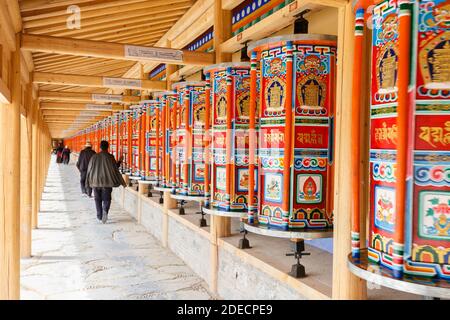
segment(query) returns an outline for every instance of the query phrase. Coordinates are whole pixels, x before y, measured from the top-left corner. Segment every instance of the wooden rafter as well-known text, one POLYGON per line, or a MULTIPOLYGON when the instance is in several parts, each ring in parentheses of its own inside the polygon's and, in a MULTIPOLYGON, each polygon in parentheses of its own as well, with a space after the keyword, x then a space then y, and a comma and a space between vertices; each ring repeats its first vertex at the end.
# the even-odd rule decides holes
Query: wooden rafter
MULTIPOLYGON (((213 54, 202 52, 194 52, 186 50, 174 50, 170 51, 170 55, 181 55, 181 59, 175 58, 166 54, 157 55, 152 57, 148 55, 142 56, 132 54, 126 49, 130 47, 123 44, 88 40, 84 40, 46 36, 24 34, 22 38, 21 48, 23 50, 62 54, 67 54, 79 56, 104 58, 133 61, 139 62, 144 60, 186 65, 209 65, 215 62, 213 54)), ((154 47, 142 47, 141 50, 151 50, 160 52, 164 48, 154 47)))

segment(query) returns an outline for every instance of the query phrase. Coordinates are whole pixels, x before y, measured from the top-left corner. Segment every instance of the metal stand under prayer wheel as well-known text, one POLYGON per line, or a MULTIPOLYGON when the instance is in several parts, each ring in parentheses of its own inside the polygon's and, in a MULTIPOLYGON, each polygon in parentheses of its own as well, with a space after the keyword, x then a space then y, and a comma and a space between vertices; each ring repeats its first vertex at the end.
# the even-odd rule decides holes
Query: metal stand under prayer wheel
MULTIPOLYGON (((358 210, 352 211, 352 252, 349 256, 348 267, 355 275, 380 285, 429 297, 450 298, 450 156, 449 152, 450 138, 450 74, 446 68, 450 54, 450 41, 448 19, 444 13, 450 9, 449 2, 444 0, 392 1, 356 1, 355 46, 355 59, 353 80, 352 123, 352 140, 363 135, 360 131, 358 116, 362 107, 360 97, 360 84, 366 74, 361 72, 363 55, 366 14, 371 15, 373 24, 371 49, 370 152, 370 217, 368 248, 361 248, 360 233, 360 214, 358 210)), ((359 166, 352 166, 354 180, 352 184, 354 191, 360 185, 359 166)), ((360 161, 358 152, 353 155, 352 163, 359 165, 360 161)), ((355 193, 353 206, 360 201, 359 194, 355 193)))
MULTIPOLYGON (((333 156, 336 56, 336 37, 328 35, 299 34, 269 38, 250 43, 248 47, 252 66, 251 86, 256 87, 257 69, 259 65, 261 104, 259 108, 258 151, 256 160, 256 142, 250 143, 250 164, 258 163, 258 202, 250 206, 248 213, 248 222, 244 227, 250 232, 268 236, 292 239, 304 239, 299 241, 332 237, 333 156)), ((251 90, 250 110, 255 109, 257 99, 256 90, 251 90)), ((302 256, 300 243, 294 254, 297 260, 302 256)), ((302 268, 297 262, 299 272, 294 272, 294 275, 303 275, 302 268)), ((254 121, 250 125, 250 131, 257 129, 254 121)), ((250 185, 256 183, 250 178, 250 185)))
MULTIPOLYGON (((247 218, 249 191, 249 179, 255 179, 257 168, 249 169, 249 125, 251 117, 250 106, 250 63, 246 62, 239 63, 224 63, 210 66, 204 69, 206 81, 206 112, 208 116, 212 115, 212 128, 210 137, 211 143, 205 150, 205 158, 208 162, 212 159, 211 167, 207 166, 207 172, 205 176, 207 180, 206 187, 206 195, 211 198, 210 206, 204 208, 202 211, 210 215, 241 218, 241 222, 247 218), (209 189, 209 181, 211 177, 211 193, 209 189)), ((250 248, 249 241, 246 237, 246 230, 243 229, 243 238, 238 242, 241 249, 250 248)), ((253 192, 251 196, 254 202, 258 202, 253 192)), ((209 118, 206 124, 209 133, 209 118)), ((255 120, 255 110, 253 110, 253 120, 255 120)), ((256 192, 256 184, 254 183, 253 187, 256 192)))
POLYGON ((300 263, 300 260, 302 256, 306 255, 310 255, 310 253, 305 253, 304 239, 292 239, 291 248, 292 246, 293 252, 285 254, 287 255, 285 256, 294 256, 295 259, 297 259, 297 263, 293 265, 292 266, 291 272, 289 272, 290 275, 296 278, 301 278, 306 277, 305 267, 300 263))
MULTIPOLYGON (((204 138, 205 130, 205 82, 202 81, 198 82, 181 82, 173 84, 173 88, 176 92, 177 98, 176 102, 179 106, 179 115, 177 123, 177 146, 176 150, 179 163, 179 188, 175 190, 175 194, 171 194, 172 198, 178 200, 180 205, 180 215, 185 214, 185 210, 183 206, 186 201, 195 201, 199 203, 201 208, 207 200, 205 197, 205 160, 204 156, 205 142, 204 138)), ((200 221, 200 226, 206 226, 206 221, 203 217, 200 221)))

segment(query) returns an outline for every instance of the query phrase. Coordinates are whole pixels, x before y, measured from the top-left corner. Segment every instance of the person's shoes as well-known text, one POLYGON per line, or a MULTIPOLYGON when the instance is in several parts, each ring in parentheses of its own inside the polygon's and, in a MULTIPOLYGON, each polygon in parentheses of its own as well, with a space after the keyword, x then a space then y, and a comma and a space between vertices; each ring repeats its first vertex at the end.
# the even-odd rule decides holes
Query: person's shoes
POLYGON ((104 224, 107 222, 108 214, 105 210, 103 210, 102 221, 103 225, 104 224))

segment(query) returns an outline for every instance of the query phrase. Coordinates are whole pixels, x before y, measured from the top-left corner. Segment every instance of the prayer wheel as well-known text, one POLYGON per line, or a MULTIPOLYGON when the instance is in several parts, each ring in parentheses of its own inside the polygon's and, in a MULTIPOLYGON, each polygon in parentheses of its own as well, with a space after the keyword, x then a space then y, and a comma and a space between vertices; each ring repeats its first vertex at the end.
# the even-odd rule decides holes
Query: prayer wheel
POLYGON ((160 157, 161 152, 160 148, 161 142, 161 134, 157 131, 159 124, 160 102, 157 100, 145 100, 141 102, 146 119, 145 140, 145 153, 146 151, 145 160, 145 180, 157 181, 158 175, 159 170, 161 162, 160 157))
POLYGON ((177 94, 172 91, 155 92, 155 96, 160 103, 161 107, 161 113, 159 127, 161 131, 161 165, 160 174, 158 175, 158 179, 162 188, 172 189, 175 179, 176 181, 176 171, 174 159, 175 155, 173 150, 176 145, 176 118, 177 94), (175 173, 172 174, 173 170, 175 173))
POLYGON ((143 105, 135 105, 130 107, 132 111, 132 115, 131 122, 132 120, 131 128, 132 158, 132 162, 131 175, 136 177, 140 177, 144 176, 144 167, 143 163, 144 157, 144 149, 143 138, 145 134, 145 111, 143 105))
MULTIPOLYGON (((299 34, 269 38, 250 43, 248 48, 253 69, 259 68, 261 78, 259 98, 255 89, 251 91, 251 110, 260 98, 259 119, 260 123, 258 139, 258 196, 257 217, 259 224, 280 228, 284 230, 303 228, 327 228, 332 226, 333 156, 336 56, 336 37, 328 35, 299 34)), ((254 212, 249 210, 249 223, 255 222, 254 212)), ((252 87, 256 87, 256 72, 252 72, 252 87)), ((254 122, 249 129, 255 129, 254 122)), ((251 150, 257 144, 251 144, 251 150)), ((256 183, 250 179, 250 184, 256 183)))
MULTIPOLYGON (((416 276, 450 279, 450 71, 450 38, 448 13, 450 9, 449 1, 437 0, 407 1, 365 1, 356 3, 355 46, 355 65, 353 85, 354 92, 359 93, 358 86, 361 81, 362 44, 365 25, 363 20, 372 19, 370 116, 370 222, 368 238, 368 260, 391 269, 394 277, 402 277, 404 273, 416 276)), ((352 227, 352 257, 359 257, 360 251, 359 231, 359 212, 354 212, 352 227)), ((357 93, 352 108, 357 112, 361 109, 357 93)), ((353 135, 359 135, 356 128, 353 135)))
POLYGON ((180 188, 176 192, 179 194, 189 196, 204 196, 205 171, 204 150, 205 143, 204 139, 205 117, 205 82, 181 82, 173 84, 173 88, 177 93, 177 99, 180 106, 179 120, 179 124, 177 132, 178 142, 177 152, 180 166, 179 183, 180 188))
MULTIPOLYGON (((246 212, 248 211, 249 160, 250 86, 250 63, 224 63, 210 66, 204 69, 207 85, 207 103, 206 112, 212 115, 211 142, 212 149, 211 180, 211 208, 220 210, 246 212)), ((257 176, 257 169, 254 169, 253 179, 257 176)), ((204 159, 211 159, 208 152, 204 159)), ((254 187, 256 191, 257 184, 255 182, 254 187)), ((205 196, 210 196, 208 191, 205 196)))

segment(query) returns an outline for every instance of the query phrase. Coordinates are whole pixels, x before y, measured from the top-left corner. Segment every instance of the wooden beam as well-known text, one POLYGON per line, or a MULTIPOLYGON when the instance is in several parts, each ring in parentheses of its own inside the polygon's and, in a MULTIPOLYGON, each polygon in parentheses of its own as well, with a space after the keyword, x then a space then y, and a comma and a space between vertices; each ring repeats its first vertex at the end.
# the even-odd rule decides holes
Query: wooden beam
POLYGON ((214 22, 214 6, 212 6, 196 19, 195 23, 192 24, 184 30, 179 33, 171 42, 172 48, 183 48, 212 26, 214 22))
POLYGON ((61 74, 46 73, 40 72, 34 72, 33 83, 48 84, 52 84, 72 86, 76 86, 100 88, 111 88, 134 89, 156 91, 164 90, 166 85, 165 81, 142 80, 138 79, 118 78, 111 77, 89 76, 85 76, 61 74))
MULTIPOLYGON (((245 42, 261 39, 270 35, 292 24, 295 20, 297 14, 306 9, 315 10, 325 7, 321 3, 321 1, 311 0, 297 0, 255 24, 247 29, 232 37, 224 40, 227 40, 221 44, 221 50, 224 52, 233 53, 243 48, 245 42)), ((329 1, 336 2, 335 0, 327 0, 329 1)))
MULTIPOLYGON (((94 18, 102 17, 110 20, 114 19, 114 15, 118 15, 119 19, 129 19, 133 17, 128 13, 133 12, 154 14, 156 15, 161 12, 175 10, 180 8, 180 3, 182 8, 191 3, 191 1, 181 0, 171 0, 169 6, 166 0, 155 0, 151 1, 142 1, 134 3, 125 2, 116 6, 112 6, 103 8, 99 8, 95 10, 88 10, 84 7, 79 7, 82 11, 83 27, 102 22, 97 22, 94 18), (147 10, 151 9, 150 13, 147 10)), ((23 23, 25 29, 39 27, 46 27, 58 24, 66 24, 68 13, 64 12, 62 15, 28 21, 23 23)))
MULTIPOLYGON (((172 40, 178 36, 182 32, 186 30, 197 21, 202 14, 214 5, 214 0, 197 0, 193 6, 179 19, 155 45, 158 46, 164 47, 168 40, 172 40)), ((135 76, 139 74, 139 64, 137 63, 127 71, 123 76, 128 77, 135 76)), ((145 62, 144 67, 144 71, 147 72, 153 69, 158 63, 152 62, 145 62)), ((176 48, 173 44, 170 48, 176 48)), ((192 33, 189 37, 195 36, 192 33)), ((198 33, 195 37, 199 36, 198 33)))
POLYGON ((21 32, 22 28, 22 22, 20 10, 19 6, 18 1, 6 1, 6 5, 13 25, 14 30, 15 34, 21 32))
MULTIPOLYGON (((50 9, 49 8, 45 9, 37 8, 24 11, 22 8, 22 21, 30 21, 43 19, 51 17, 66 16, 68 15, 67 10, 67 6, 63 7, 50 9)), ((83 12, 95 11, 110 7, 114 7, 120 5, 130 4, 138 2, 142 2, 144 0, 117 0, 113 1, 100 2, 88 3, 77 3, 77 4, 83 12)))
POLYGON ((231 10, 233 9, 242 3, 245 0, 223 0, 222 3, 222 9, 225 10, 231 10))
POLYGON ((91 0, 76 0, 78 1, 70 0, 21 0, 20 3, 20 9, 23 11, 27 11, 39 9, 47 9, 61 7, 67 7, 71 5, 77 5, 82 3, 91 2, 93 1, 91 0))
POLYGON ((75 93, 52 91, 39 91, 39 100, 69 101, 74 102, 109 102, 126 103, 124 104, 133 103, 139 103, 140 97, 136 96, 122 95, 100 94, 79 93, 75 93))
POLYGON ((110 30, 110 32, 101 36, 95 37, 94 40, 107 41, 117 41, 121 39, 121 38, 125 39, 129 36, 140 35, 149 35, 157 33, 159 34, 162 31, 166 30, 174 23, 168 22, 169 23, 159 24, 155 26, 148 26, 146 25, 134 27, 134 25, 127 28, 123 28, 114 30, 110 30))
POLYGON ((111 115, 112 111, 105 111, 85 110, 68 110, 48 109, 44 109, 42 110, 42 114, 43 116, 50 115, 56 115, 60 116, 71 115, 97 115, 106 116, 104 117, 111 115))
POLYGON ((43 119, 45 122, 51 124, 51 123, 64 124, 88 124, 95 123, 101 119, 83 120, 84 119, 77 120, 75 119, 71 120, 67 120, 49 119, 43 119))
POLYGON ((214 58, 212 54, 201 52, 193 52, 186 50, 178 50, 156 47, 136 46, 116 43, 65 38, 37 35, 23 34, 21 49, 26 50, 62 54, 67 54, 81 56, 134 61, 144 62, 142 61, 156 61, 162 63, 168 63, 186 65, 192 64, 195 65, 208 65, 214 63, 214 58))
POLYGON ((166 35, 161 38, 159 45, 163 44, 167 40, 171 40, 171 41, 190 26, 195 23, 202 14, 214 5, 215 0, 197 0, 194 5, 190 8, 166 34, 166 35))
POLYGON ((114 111, 123 110, 123 106, 119 104, 87 104, 59 102, 40 102, 40 109, 43 110, 47 109, 48 110, 85 110, 106 111, 114 111))
POLYGON ((0 0, 0 33, 5 40, 5 42, 9 47, 10 51, 15 51, 16 47, 15 35, 14 26, 8 11, 7 2, 6 0, 0 0))
POLYGON ((55 34, 51 36, 64 36, 79 39, 101 40, 98 37, 109 34, 113 31, 120 29, 120 30, 124 30, 133 29, 137 27, 153 27, 157 28, 167 23, 175 23, 180 16, 171 14, 164 17, 158 17, 158 19, 154 21, 149 21, 148 16, 145 16, 141 18, 134 19, 132 24, 127 24, 123 21, 117 22, 113 25, 110 23, 83 29, 75 31, 71 31, 71 33, 67 35, 55 34))
POLYGON ((81 119, 93 119, 97 117, 99 117, 102 119, 107 117, 111 115, 111 113, 107 114, 98 114, 87 117, 86 115, 80 114, 79 115, 75 114, 70 114, 68 115, 64 114, 60 114, 57 112, 53 114, 49 113, 45 113, 44 115, 44 119, 53 119, 57 118, 66 120, 81 119))
POLYGON ((181 80, 182 77, 186 77, 202 70, 202 67, 194 66, 186 66, 182 68, 170 74, 169 78, 167 79, 171 81, 174 82, 181 80))

